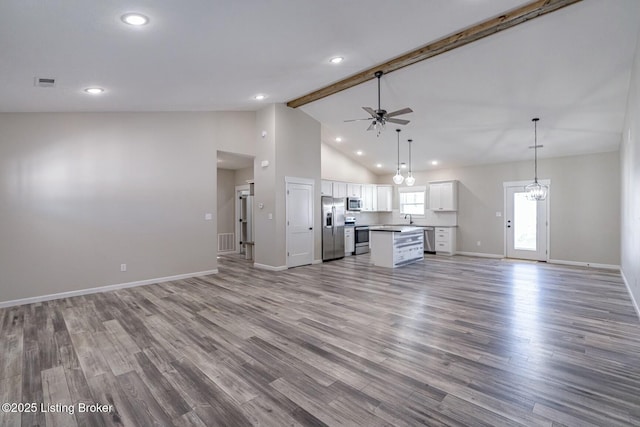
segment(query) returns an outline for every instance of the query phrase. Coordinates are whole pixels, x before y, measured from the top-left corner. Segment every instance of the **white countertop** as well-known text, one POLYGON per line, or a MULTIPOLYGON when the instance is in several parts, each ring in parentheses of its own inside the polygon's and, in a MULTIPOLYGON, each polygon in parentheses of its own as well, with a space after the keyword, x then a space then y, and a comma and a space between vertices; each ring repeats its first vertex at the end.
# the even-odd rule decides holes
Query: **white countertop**
POLYGON ((403 233, 418 232, 422 232, 424 227, 412 226, 390 225, 379 225, 377 226, 370 226, 369 229, 371 231, 397 232, 403 233))

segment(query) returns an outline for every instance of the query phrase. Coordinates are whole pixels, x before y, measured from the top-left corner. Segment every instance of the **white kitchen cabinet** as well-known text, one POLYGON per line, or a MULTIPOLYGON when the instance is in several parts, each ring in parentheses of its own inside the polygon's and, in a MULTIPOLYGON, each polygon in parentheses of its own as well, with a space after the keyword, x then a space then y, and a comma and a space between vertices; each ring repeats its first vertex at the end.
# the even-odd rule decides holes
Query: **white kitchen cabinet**
POLYGON ((345 250, 345 256, 347 256, 352 255, 355 250, 355 231, 354 227, 345 227, 344 230, 344 236, 345 242, 344 246, 345 250))
POLYGON ((377 198, 376 203, 376 211, 388 212, 392 211, 392 186, 388 185, 377 185, 376 188, 376 194, 377 198))
POLYGON ((321 195, 324 196, 333 196, 333 182, 331 181, 325 180, 321 180, 321 195))
POLYGON ((344 198, 348 197, 347 188, 347 183, 334 181, 333 184, 333 197, 336 198, 344 198))
POLYGON ((369 212, 377 210, 377 194, 376 185, 370 184, 362 184, 362 197, 361 195, 362 202, 362 211, 366 211, 369 212))
POLYGON ((347 186, 347 197, 352 197, 361 198, 362 196, 362 185, 360 184, 354 184, 348 183, 347 186))
POLYGON ((429 186, 429 209, 436 211, 457 211, 457 181, 443 181, 441 182, 432 182, 429 186))
POLYGON ((435 246, 436 254, 454 255, 456 250, 456 227, 435 227, 435 246))

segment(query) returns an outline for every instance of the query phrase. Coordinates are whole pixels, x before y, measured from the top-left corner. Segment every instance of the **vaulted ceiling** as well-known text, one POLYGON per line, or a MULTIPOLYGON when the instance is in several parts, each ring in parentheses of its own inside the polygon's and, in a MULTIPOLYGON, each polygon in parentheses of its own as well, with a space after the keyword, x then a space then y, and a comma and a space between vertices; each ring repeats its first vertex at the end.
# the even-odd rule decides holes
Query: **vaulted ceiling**
MULTIPOLYGON (((401 0, 392 4, 387 1, 296 0, 188 1, 161 0, 138 2, 111 0, 84 2, 71 1, 3 0, 0 4, 0 112, 53 112, 258 110, 266 103, 285 102, 378 64, 458 30, 526 3, 520 0, 401 0), (148 15, 150 23, 138 28, 122 24, 121 15, 133 11, 148 15), (35 77, 56 78, 55 88, 34 87, 35 77), (103 95, 91 96, 82 90, 92 85, 105 88, 103 95), (334 55, 346 58, 339 66, 328 63, 334 55), (258 93, 267 95, 261 102, 253 99, 258 93)), ((432 168, 431 160, 440 160, 440 167, 530 159, 533 134, 530 118, 540 116, 539 143, 545 144, 539 155, 545 157, 616 150, 621 137, 631 68, 640 22, 640 3, 636 0, 586 0, 442 55, 383 76, 381 106, 390 111, 408 106, 415 111, 405 117, 412 122, 403 128, 402 141, 413 137, 414 170, 432 168)), ((377 106, 374 80, 300 107, 322 123, 322 140, 376 172, 387 173, 394 169, 396 132, 391 127, 379 137, 366 131, 367 122, 344 123, 345 119, 367 117, 362 106, 377 106)), ((406 162, 406 143, 402 154, 406 162)))

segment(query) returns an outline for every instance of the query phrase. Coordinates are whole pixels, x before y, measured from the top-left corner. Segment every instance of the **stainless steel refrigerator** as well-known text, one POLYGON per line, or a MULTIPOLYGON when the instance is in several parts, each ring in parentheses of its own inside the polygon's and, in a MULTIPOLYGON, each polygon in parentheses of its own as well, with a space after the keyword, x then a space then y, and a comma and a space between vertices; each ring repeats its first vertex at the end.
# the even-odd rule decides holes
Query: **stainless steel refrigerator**
POLYGON ((322 197, 322 260, 326 261, 334 259, 343 258, 345 254, 344 239, 345 211, 345 198, 325 197, 322 197))

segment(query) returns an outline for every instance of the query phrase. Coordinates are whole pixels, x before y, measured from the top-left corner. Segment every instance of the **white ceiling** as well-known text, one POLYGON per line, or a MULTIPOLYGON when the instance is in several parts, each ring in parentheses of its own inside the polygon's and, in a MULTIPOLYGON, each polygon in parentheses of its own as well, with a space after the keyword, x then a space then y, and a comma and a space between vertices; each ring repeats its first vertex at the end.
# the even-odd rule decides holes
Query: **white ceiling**
MULTIPOLYGON (((0 5, 0 112, 258 110, 266 103, 285 102, 526 2, 521 0, 401 0, 392 3, 380 0, 297 0, 189 1, 161 0, 133 2, 121 0, 79 1, 1 0, 0 5), (134 11, 146 14, 152 21, 142 28, 127 27, 119 20, 122 14, 134 11), (56 77, 56 88, 34 88, 34 77, 56 77), (83 89, 94 84, 107 90, 100 96, 85 95, 83 89), (332 65, 327 61, 336 54, 346 58, 340 66, 332 65), (268 95, 264 102, 252 99, 258 92, 268 95)), ((432 59, 382 77, 382 106, 390 111, 410 105, 414 113, 404 116, 413 122, 402 129, 402 140, 414 138, 414 170, 429 168, 428 161, 438 159, 445 166, 529 159, 533 133, 530 118, 541 116, 539 138, 541 157, 616 150, 622 130, 631 65, 640 21, 640 3, 636 0, 585 0, 580 3, 432 59)), ((372 81, 301 108, 323 124, 323 140, 377 172, 389 173, 395 166, 395 133, 392 127, 379 138, 366 130, 367 122, 343 123, 344 119, 366 117, 361 106, 376 106, 376 82, 372 81), (345 139, 340 145, 332 141, 338 134, 345 139), (376 171, 373 164, 381 162, 386 167, 376 171), (360 158, 353 153, 359 148, 366 153, 360 158)))
POLYGON ((253 166, 254 162, 254 156, 248 156, 235 153, 226 152, 222 151, 217 151, 217 167, 220 169, 225 169, 234 170, 247 168, 253 166))

